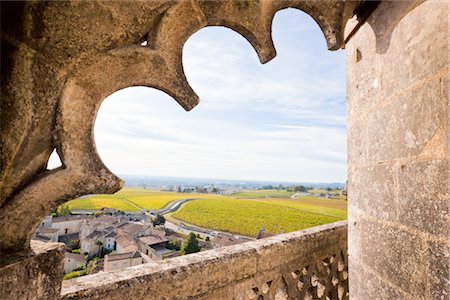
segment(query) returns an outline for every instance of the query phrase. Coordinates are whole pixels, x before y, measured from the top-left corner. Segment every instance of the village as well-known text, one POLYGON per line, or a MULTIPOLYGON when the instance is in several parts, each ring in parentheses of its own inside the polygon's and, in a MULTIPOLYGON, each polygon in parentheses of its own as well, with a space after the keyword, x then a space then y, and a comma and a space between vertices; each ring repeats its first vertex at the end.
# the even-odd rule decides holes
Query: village
MULTIPOLYGON (((49 215, 42 222, 32 238, 42 242, 61 242, 65 244, 64 270, 66 279, 102 272, 109 272, 142 264, 160 264, 165 259, 200 251, 243 243, 252 239, 214 231, 201 229, 182 224, 178 226, 165 226, 165 219, 160 215, 155 215, 146 211, 134 212, 124 212, 109 208, 104 208, 94 214, 69 214, 62 216, 49 215)), ((261 228, 256 238, 272 236, 261 228)))

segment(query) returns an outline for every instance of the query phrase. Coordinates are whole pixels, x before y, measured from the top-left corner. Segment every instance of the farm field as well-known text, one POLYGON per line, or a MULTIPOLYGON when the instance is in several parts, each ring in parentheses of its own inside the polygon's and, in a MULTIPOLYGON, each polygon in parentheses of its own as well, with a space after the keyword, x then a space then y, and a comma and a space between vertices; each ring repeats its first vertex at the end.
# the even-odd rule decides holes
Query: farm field
POLYGON ((212 201, 208 199, 195 200, 185 204, 177 211, 172 214, 171 217, 197 226, 244 235, 251 237, 255 237, 261 227, 272 233, 289 232, 307 228, 346 219, 346 209, 344 210, 302 203, 295 200, 281 199, 265 200, 254 200, 236 199, 227 197, 223 197, 212 201))
POLYGON ((190 198, 209 198, 211 199, 219 196, 204 194, 193 194, 166 192, 162 192, 151 190, 125 188, 114 194, 110 195, 97 195, 71 200, 62 206, 67 206, 71 209, 90 210, 98 210, 102 208, 107 207, 125 211, 138 211, 143 209, 154 210, 162 208, 166 206, 171 202, 181 199, 190 198))
POLYGON ((311 196, 303 196, 294 199, 290 198, 291 192, 271 190, 245 191, 228 196, 205 194, 163 192, 152 190, 126 188, 112 195, 95 195, 72 200, 63 205, 72 210, 76 209, 85 210, 97 210, 107 207, 125 211, 154 210, 160 209, 177 200, 190 198, 195 199, 182 205, 180 209, 172 213, 165 215, 169 221, 177 223, 181 221, 194 225, 215 230, 228 232, 255 237, 260 228, 264 227, 268 232, 274 233, 294 231, 346 219, 347 215, 347 202, 339 199, 328 199, 311 196))

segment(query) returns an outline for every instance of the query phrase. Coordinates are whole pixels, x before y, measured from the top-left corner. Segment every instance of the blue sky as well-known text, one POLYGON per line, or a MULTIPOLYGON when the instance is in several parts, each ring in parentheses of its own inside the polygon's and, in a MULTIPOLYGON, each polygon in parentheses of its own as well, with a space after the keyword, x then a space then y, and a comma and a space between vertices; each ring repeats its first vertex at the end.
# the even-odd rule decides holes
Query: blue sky
POLYGON ((254 50, 244 38, 229 29, 218 27, 205 28, 193 35, 184 46, 183 62, 188 81, 201 98, 200 104, 190 112, 185 112, 170 96, 151 88, 136 87, 124 89, 113 94, 104 101, 98 114, 95 129, 95 138, 98 152, 106 165, 116 174, 154 175, 163 176, 313 182, 346 182, 345 72, 344 51, 331 52, 327 50, 325 40, 317 24, 307 15, 297 10, 283 10, 276 15, 273 26, 273 37, 278 56, 266 65, 261 65, 254 50))

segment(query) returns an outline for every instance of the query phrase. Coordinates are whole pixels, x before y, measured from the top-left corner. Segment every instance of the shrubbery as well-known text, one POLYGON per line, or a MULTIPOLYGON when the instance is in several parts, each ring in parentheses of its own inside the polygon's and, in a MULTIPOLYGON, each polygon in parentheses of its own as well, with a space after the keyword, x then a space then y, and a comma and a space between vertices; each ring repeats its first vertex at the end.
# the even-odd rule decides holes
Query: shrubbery
POLYGON ((85 271, 84 270, 82 271, 74 271, 65 275, 63 279, 66 280, 82 276, 86 275, 85 271))
POLYGON ((182 246, 181 253, 183 255, 198 252, 200 251, 200 247, 199 247, 197 238, 195 234, 196 233, 190 232, 187 239, 184 241, 182 246))
POLYGON ((168 242, 166 248, 171 250, 175 250, 177 251, 181 249, 181 242, 178 240, 172 240, 168 242))

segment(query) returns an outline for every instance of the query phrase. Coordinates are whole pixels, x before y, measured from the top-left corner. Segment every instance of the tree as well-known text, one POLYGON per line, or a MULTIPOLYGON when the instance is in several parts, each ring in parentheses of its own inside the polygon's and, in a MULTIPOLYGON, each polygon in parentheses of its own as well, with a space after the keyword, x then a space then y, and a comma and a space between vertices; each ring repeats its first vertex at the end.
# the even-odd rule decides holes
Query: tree
POLYGON ((181 242, 178 240, 172 240, 168 242, 166 247, 167 249, 176 250, 176 251, 180 250, 181 246, 181 242))
POLYGON ((300 186, 294 186, 293 190, 295 191, 293 192, 306 192, 306 187, 302 185, 298 185, 300 186))
POLYGON ((153 226, 160 225, 164 225, 165 223, 165 218, 161 215, 157 215, 152 221, 153 226))
POLYGON ((57 211, 57 215, 60 216, 66 216, 70 214, 71 212, 71 211, 68 205, 63 205, 59 207, 57 211))
POLYGON ((192 232, 190 232, 187 239, 184 241, 181 250, 181 254, 183 255, 193 253, 201 251, 200 250, 198 243, 198 241, 196 235, 192 232))

